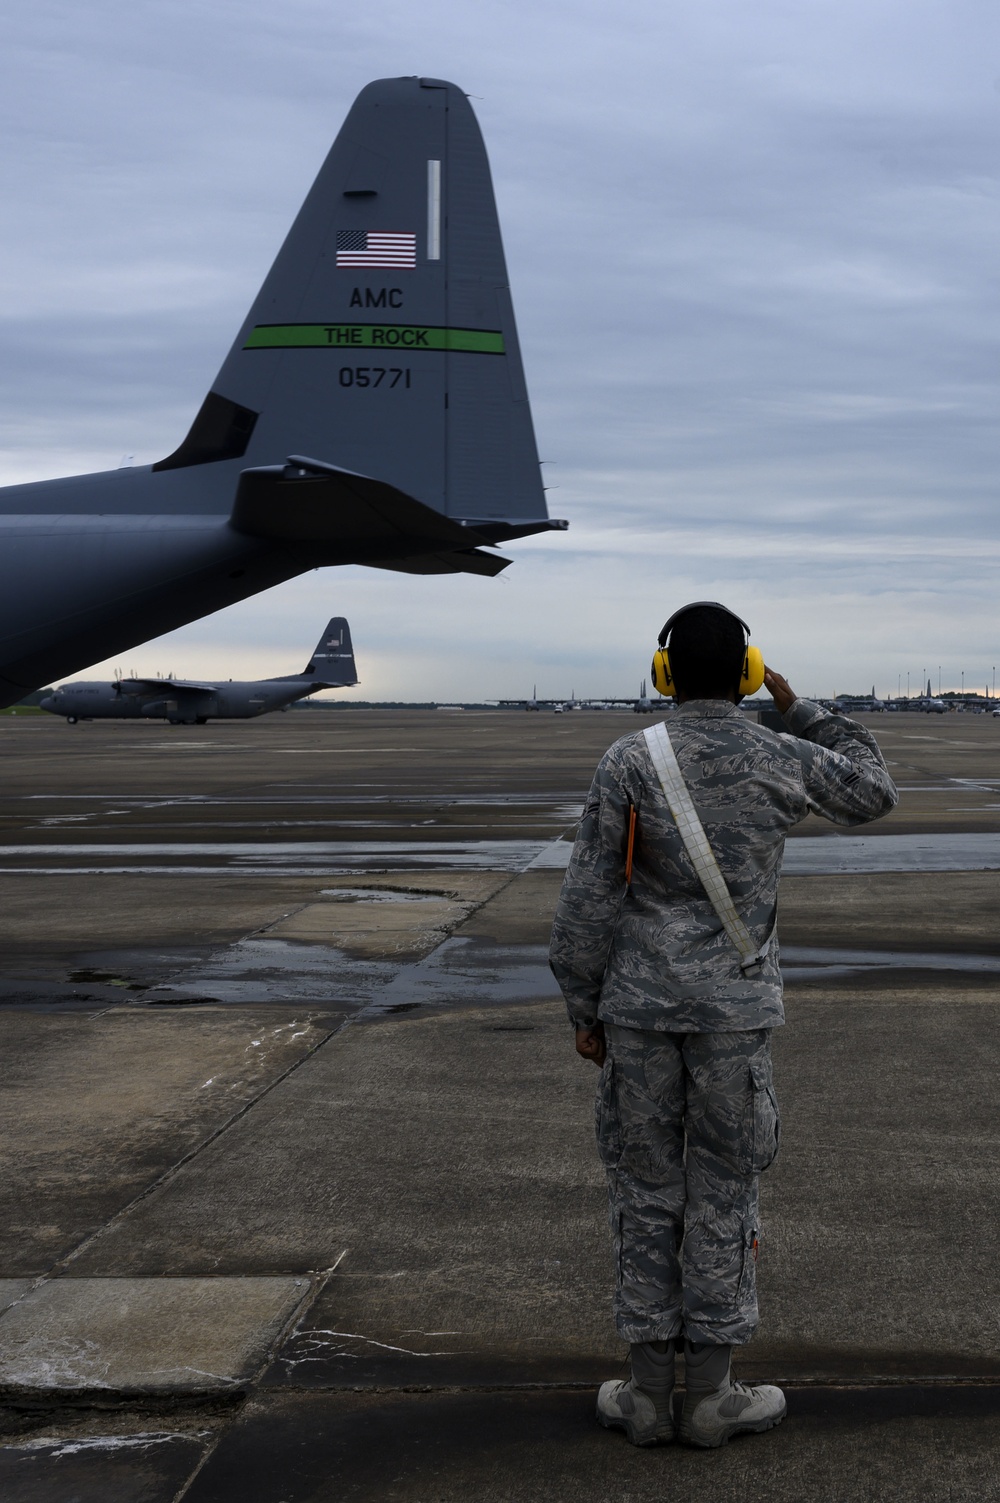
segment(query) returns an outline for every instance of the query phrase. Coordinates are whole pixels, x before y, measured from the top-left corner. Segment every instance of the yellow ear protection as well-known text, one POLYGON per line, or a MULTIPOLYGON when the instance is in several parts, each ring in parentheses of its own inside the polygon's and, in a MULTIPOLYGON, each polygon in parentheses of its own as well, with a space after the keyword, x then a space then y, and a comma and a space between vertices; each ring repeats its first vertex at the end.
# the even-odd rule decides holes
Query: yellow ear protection
MULTIPOLYGON (((707 606, 723 611, 737 621, 749 637, 749 629, 743 620, 717 602, 700 601, 691 603, 674 613, 661 630, 658 640, 658 650, 654 653, 651 670, 652 681, 658 692, 665 697, 676 697, 676 688, 670 669, 668 653, 665 646, 671 630, 680 617, 695 608, 707 606)), ((760 648, 747 644, 738 692, 742 696, 752 695, 761 688, 764 678, 764 663, 760 648)))

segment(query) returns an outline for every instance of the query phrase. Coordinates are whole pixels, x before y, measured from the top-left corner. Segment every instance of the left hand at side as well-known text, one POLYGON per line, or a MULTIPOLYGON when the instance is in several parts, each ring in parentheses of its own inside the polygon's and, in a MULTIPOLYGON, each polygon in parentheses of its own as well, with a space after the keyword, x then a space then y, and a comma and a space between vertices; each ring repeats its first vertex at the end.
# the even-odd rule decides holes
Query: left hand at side
POLYGON ((599 1067, 603 1067, 607 1051, 603 1023, 597 1023, 593 1027, 577 1026, 575 1036, 577 1053, 585 1059, 589 1060, 599 1067))

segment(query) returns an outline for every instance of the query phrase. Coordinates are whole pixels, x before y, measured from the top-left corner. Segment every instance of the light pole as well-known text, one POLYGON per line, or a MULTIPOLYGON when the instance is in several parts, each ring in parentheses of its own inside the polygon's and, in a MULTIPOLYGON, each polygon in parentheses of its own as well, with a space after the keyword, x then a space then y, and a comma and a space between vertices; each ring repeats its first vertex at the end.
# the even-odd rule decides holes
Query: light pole
POLYGON ((907 701, 910 697, 910 673, 908 670, 907 679, 907 701))
POLYGON ((941 664, 938 670, 939 676, 938 693, 940 696, 941 690, 941 664))

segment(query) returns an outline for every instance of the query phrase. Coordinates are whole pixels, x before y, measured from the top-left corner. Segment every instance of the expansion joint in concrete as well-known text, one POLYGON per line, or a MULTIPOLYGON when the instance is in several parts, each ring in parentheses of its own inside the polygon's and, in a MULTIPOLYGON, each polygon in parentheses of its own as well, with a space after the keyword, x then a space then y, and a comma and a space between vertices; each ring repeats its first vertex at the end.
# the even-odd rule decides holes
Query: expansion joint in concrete
POLYGON ((263 1100, 292 1076, 322 1049, 344 1028, 346 1020, 342 1020, 334 1027, 328 1030, 285 1070, 265 1085, 217 1128, 150 1182, 109 1220, 83 1238, 77 1246, 54 1263, 47 1272, 34 1281, 33 1288, 66 1272, 71 1264, 99 1240, 110 1232, 139 1204, 172 1181, 182 1170, 241 1121, 263 1100))

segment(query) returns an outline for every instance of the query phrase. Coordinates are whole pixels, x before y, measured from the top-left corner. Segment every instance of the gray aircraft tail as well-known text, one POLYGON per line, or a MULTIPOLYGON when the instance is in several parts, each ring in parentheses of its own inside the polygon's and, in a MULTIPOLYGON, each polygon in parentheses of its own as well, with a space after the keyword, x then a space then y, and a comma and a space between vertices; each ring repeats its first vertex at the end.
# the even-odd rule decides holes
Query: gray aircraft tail
POLYGON ((312 679, 329 687, 347 687, 359 682, 357 674, 349 624, 346 618, 337 617, 331 619, 324 631, 309 662, 300 677, 312 679))
POLYGON ((359 94, 186 440, 157 470, 240 457, 246 466, 232 523, 242 531, 284 542, 329 540, 341 562, 349 557, 425 573, 447 567, 494 574, 505 562, 475 548, 556 526, 547 515, 488 161, 476 119, 464 93, 451 83, 414 77, 376 81, 359 94), (343 543, 345 512, 360 523, 346 553, 343 543), (414 556, 414 539, 427 539, 427 558, 414 556), (306 456, 295 468, 283 465, 289 456, 306 456))

